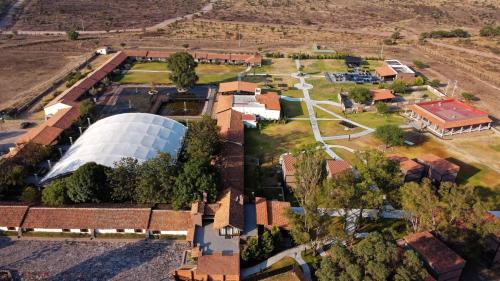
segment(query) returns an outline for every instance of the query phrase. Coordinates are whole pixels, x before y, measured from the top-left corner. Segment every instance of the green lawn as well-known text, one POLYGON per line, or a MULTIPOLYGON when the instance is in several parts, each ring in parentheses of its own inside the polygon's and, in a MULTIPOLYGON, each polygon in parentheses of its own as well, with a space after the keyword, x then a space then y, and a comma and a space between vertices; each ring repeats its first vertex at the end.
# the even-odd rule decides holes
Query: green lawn
POLYGON ((137 62, 139 63, 135 63, 132 67, 131 70, 141 70, 160 71, 168 71, 166 62, 137 62))
POLYGON ((199 77, 198 83, 203 84, 217 84, 224 81, 227 81, 236 79, 239 73, 245 70, 246 68, 245 66, 237 65, 226 65, 220 64, 222 65, 212 64, 199 64, 196 69, 196 72, 199 77))
POLYGON ((396 125, 401 125, 405 124, 406 119, 403 117, 395 113, 387 115, 384 115, 373 112, 365 112, 361 113, 357 113, 347 114, 347 118, 361 124, 372 128, 376 128, 385 125, 389 124, 396 125))
POLYGON ((169 74, 165 72, 129 72, 123 76, 118 82, 122 84, 154 84, 158 85, 171 84, 171 82, 169 78, 169 74))
MULTIPOLYGON (((344 160, 350 163, 351 165, 357 162, 357 159, 354 153, 351 153, 351 152, 341 148, 332 148, 333 151, 344 160)), ((331 142, 328 142, 328 144, 336 144, 335 140, 331 142)))
POLYGON ((326 72, 347 72, 348 69, 343 60, 331 59, 325 59, 323 60, 302 60, 301 62, 304 66, 304 72, 315 75, 318 74, 323 74, 326 72))
MULTIPOLYGON (((315 113, 317 118, 337 118, 337 117, 315 106, 314 109, 315 113)), ((324 104, 320 104, 321 107, 334 113, 336 113, 342 116, 344 115, 341 109, 332 105, 324 104)))
POLYGON ((365 87, 371 89, 376 88, 376 85, 369 84, 359 85, 352 83, 332 83, 328 81, 324 78, 317 78, 313 79, 307 79, 306 82, 314 86, 309 92, 312 100, 327 100, 337 102, 339 102, 338 95, 341 92, 348 92, 354 88, 360 86, 365 87))
POLYGON ((284 115, 288 118, 307 118, 308 116, 307 108, 305 102, 297 102, 284 100, 280 100, 282 110, 284 115))
POLYGON ((346 127, 342 126, 339 122, 339 121, 330 120, 326 121, 320 121, 322 120, 318 121, 318 125, 322 136, 327 136, 344 135, 357 133, 363 131, 363 129, 358 127, 356 128, 346 130, 346 127))
POLYGON ((293 90, 289 90, 282 92, 282 95, 289 96, 287 97, 299 98, 303 98, 303 91, 301 90, 295 89, 291 89, 293 90))
POLYGON ((293 60, 289 58, 279 58, 277 59, 264 59, 263 64, 261 67, 253 67, 255 68, 251 71, 252 73, 255 69, 255 73, 259 73, 259 74, 263 73, 272 74, 290 74, 296 72, 297 72, 296 66, 293 60))

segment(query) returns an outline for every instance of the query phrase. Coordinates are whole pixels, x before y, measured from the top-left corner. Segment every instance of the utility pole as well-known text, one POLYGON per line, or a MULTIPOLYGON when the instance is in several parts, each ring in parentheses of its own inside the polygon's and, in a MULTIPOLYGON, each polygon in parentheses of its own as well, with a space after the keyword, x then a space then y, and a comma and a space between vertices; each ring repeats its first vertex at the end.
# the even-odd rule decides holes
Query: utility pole
POLYGON ((382 43, 380 55, 380 58, 383 59, 384 44, 382 43))
POLYGON ((456 79, 454 82, 454 85, 452 93, 452 97, 454 97, 455 92, 457 88, 457 83, 458 83, 456 79))
POLYGON ((85 31, 84 23, 83 19, 81 19, 82 27, 82 31, 85 31))
POLYGON ((451 81, 448 81, 445 91, 445 95, 447 96, 448 95, 448 91, 451 81))

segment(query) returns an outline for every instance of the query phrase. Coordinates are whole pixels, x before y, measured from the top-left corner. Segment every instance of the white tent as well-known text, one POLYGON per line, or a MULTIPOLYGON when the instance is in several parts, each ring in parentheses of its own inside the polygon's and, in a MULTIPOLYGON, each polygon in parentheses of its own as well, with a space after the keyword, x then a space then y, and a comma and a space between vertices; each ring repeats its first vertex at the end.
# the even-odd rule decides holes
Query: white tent
POLYGON ((114 163, 125 157, 131 157, 136 159, 141 163, 156 156, 158 152, 165 152, 171 155, 175 160, 181 148, 186 131, 186 127, 177 121, 164 117, 156 115, 143 113, 126 113, 116 115, 102 119, 91 125, 77 140, 42 180, 42 182, 73 172, 86 163, 93 162, 110 167, 114 167, 114 163))

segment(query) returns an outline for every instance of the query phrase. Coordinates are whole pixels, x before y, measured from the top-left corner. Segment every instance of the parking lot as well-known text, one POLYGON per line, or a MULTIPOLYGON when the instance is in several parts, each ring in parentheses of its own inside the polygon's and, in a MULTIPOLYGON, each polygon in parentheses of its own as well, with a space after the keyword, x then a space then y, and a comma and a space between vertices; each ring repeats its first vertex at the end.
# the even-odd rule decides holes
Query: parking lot
POLYGON ((362 71, 354 70, 353 72, 339 73, 332 73, 328 72, 325 74, 325 78, 329 81, 333 83, 347 83, 351 82, 356 84, 371 83, 375 84, 379 83, 379 79, 371 74, 369 71, 362 71))
POLYGON ((58 241, 38 240, 12 240, 6 237, 0 237, 0 269, 12 270, 15 280, 173 280, 172 271, 181 264, 182 253, 189 247, 186 243, 163 240, 155 240, 147 241, 143 240, 128 242, 108 240, 90 241, 78 241, 62 240, 58 241))

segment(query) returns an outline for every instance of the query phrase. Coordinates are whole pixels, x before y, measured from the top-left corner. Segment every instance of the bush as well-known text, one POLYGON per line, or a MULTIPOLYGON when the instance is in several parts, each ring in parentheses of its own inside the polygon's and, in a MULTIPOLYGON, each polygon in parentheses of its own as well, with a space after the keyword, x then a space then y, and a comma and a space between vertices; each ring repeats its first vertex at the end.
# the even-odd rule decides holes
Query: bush
POLYGON ((66 32, 67 38, 72 41, 77 40, 79 36, 79 33, 75 30, 70 30, 66 32))
POLYGON ((385 126, 378 127, 375 132, 375 136, 383 142, 388 146, 398 146, 403 144, 404 142, 404 131, 396 125, 383 125, 385 126))
POLYGON ((416 67, 421 69, 426 68, 429 66, 423 62, 419 60, 414 60, 413 63, 416 67))
POLYGON ((441 83, 441 81, 437 79, 432 79, 434 80, 429 81, 429 85, 435 88, 440 87, 441 83))
POLYGON ((38 190, 36 188, 32 187, 26 187, 23 191, 20 197, 20 200, 24 202, 28 202, 32 203, 34 202, 38 202, 40 198, 40 194, 38 190))
POLYGON ((468 92, 464 92, 463 94, 462 92, 462 96, 465 100, 471 102, 469 101, 473 101, 477 100, 477 97, 473 94, 468 92))
POLYGON ((390 89, 394 91, 396 93, 404 94, 408 92, 408 86, 405 81, 400 80, 396 80, 390 85, 390 89))
POLYGON ((489 37, 500 36, 500 25, 495 27, 491 26, 492 25, 488 25, 481 28, 480 32, 480 36, 487 37, 489 37))
POLYGON ((470 37, 470 34, 466 31, 462 29, 453 29, 455 30, 448 31, 442 30, 438 30, 430 32, 425 32, 420 34, 420 39, 433 38, 437 39, 438 38, 466 38, 470 37))
POLYGON ((413 83, 417 86, 421 86, 424 85, 425 81, 421 76, 417 76, 415 80, 415 83, 413 83))
POLYGON ((78 168, 67 180, 68 190, 68 196, 72 202, 78 203, 82 203, 95 202, 93 203, 105 202, 109 194, 107 186, 105 167, 94 162, 89 162, 78 168))
POLYGON ((59 206, 63 205, 69 201, 67 195, 67 183, 65 179, 60 179, 52 182, 43 189, 42 194, 42 202, 47 205, 52 206, 59 206))
POLYGON ((349 94, 349 98, 353 100, 357 103, 363 103, 371 99, 371 94, 369 89, 364 87, 356 87, 352 89, 349 94))
POLYGON ((375 106, 376 108, 378 113, 382 114, 386 114, 390 113, 390 108, 383 102, 378 102, 378 104, 377 102, 375 106))

